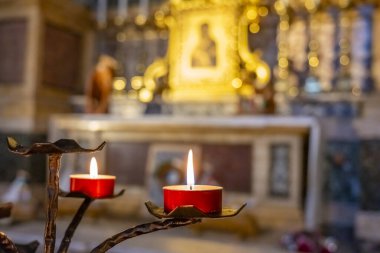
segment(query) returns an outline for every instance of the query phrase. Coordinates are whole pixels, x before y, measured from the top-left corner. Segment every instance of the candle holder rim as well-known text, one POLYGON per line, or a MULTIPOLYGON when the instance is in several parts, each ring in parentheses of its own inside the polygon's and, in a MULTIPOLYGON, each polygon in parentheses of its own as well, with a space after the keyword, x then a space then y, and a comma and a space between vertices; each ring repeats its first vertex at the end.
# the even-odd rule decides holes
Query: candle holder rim
POLYGON ((69 192, 61 190, 60 189, 59 195, 60 197, 67 198, 81 198, 98 199, 113 199, 121 196, 125 193, 125 189, 123 189, 118 192, 118 193, 111 195, 103 197, 98 197, 94 198, 85 194, 81 192, 69 192))
POLYGON ((189 186, 187 185, 170 185, 168 186, 163 186, 162 189, 164 190, 181 191, 185 190, 192 191, 212 191, 223 190, 223 188, 222 186, 208 185, 193 185, 193 187, 200 186, 207 187, 214 187, 210 189, 195 189, 197 188, 188 189, 189 186), (176 189, 176 187, 183 187, 187 189, 176 189))
POLYGON ((221 218, 232 217, 238 215, 241 211, 248 203, 244 203, 241 207, 237 209, 229 208, 222 208, 221 212, 213 213, 205 213, 200 210, 196 207, 192 205, 180 206, 176 208, 169 213, 165 212, 163 207, 160 207, 150 201, 146 201, 145 205, 149 213, 158 218, 221 218))

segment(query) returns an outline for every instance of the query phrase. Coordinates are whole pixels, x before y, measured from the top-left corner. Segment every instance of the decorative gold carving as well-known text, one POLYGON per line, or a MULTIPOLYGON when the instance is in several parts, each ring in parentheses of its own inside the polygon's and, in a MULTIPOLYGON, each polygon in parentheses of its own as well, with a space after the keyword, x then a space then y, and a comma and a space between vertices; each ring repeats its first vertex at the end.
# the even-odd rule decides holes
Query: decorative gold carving
POLYGON ((168 74, 168 65, 166 59, 161 58, 157 58, 146 70, 144 76, 144 82, 147 89, 152 90, 156 89, 158 79, 168 74))
POLYGON ((245 7, 244 11, 244 15, 242 15, 239 21, 239 26, 238 49, 239 55, 245 65, 245 69, 249 72, 256 73, 257 78, 256 85, 257 88, 264 88, 269 81, 270 77, 270 69, 268 65, 264 61, 260 59, 260 56, 256 53, 250 51, 248 44, 248 26, 254 23, 255 19, 250 18, 249 11, 257 11, 255 6, 250 5, 245 7))

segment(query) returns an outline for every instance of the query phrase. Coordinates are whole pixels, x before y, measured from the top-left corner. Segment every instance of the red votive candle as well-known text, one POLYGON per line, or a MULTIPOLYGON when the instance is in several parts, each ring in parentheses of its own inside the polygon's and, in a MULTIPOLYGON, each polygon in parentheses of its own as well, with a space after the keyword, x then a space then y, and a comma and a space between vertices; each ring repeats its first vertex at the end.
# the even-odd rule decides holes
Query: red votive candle
POLYGON ((98 175, 98 169, 95 157, 91 158, 90 170, 90 174, 80 174, 70 175, 70 192, 80 192, 92 198, 101 198, 113 195, 114 191, 115 179, 117 177, 110 175, 98 175))
POLYGON ((191 190, 188 185, 175 185, 171 186, 167 186, 163 187, 164 197, 164 210, 168 213, 180 206, 192 205, 200 210, 205 213, 216 213, 221 212, 222 208, 222 192, 223 188, 218 186, 204 185, 193 185, 191 190))
POLYGON ((223 188, 219 186, 203 185, 195 185, 194 181, 193 153, 191 149, 188 154, 187 167, 187 185, 179 185, 167 186, 163 187, 164 199, 164 212, 169 213, 176 208, 182 206, 192 205, 200 210, 205 213, 216 213, 221 212, 222 208, 222 192, 223 188))
POLYGON ((92 198, 100 198, 110 196, 112 196, 114 192, 115 176, 105 175, 99 175, 93 178, 87 174, 78 174, 70 176, 70 192, 80 192, 92 198))

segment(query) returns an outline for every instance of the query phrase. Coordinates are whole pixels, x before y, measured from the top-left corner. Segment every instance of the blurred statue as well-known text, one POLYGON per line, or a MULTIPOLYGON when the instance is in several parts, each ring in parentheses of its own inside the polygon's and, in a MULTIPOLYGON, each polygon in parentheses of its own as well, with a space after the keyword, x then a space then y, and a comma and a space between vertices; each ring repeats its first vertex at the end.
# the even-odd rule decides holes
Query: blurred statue
POLYGON ((32 191, 28 183, 29 177, 29 173, 24 170, 18 170, 16 176, 16 177, 11 183, 4 193, 0 198, 1 202, 13 202, 12 216, 6 220, 2 220, 2 223, 8 224, 14 221, 24 221, 29 220, 34 218, 36 214, 35 209, 35 201, 32 195, 32 191))
POLYGON ((86 113, 108 113, 109 99, 112 92, 112 84, 115 73, 117 66, 117 61, 113 58, 107 55, 101 55, 96 66, 91 75, 88 83, 86 89, 86 113))
POLYGON ((27 171, 23 170, 18 170, 17 173, 16 177, 9 187, 1 197, 2 202, 10 202, 14 203, 23 202, 27 202, 32 198, 31 193, 31 192, 27 183, 27 182, 29 175, 27 171))

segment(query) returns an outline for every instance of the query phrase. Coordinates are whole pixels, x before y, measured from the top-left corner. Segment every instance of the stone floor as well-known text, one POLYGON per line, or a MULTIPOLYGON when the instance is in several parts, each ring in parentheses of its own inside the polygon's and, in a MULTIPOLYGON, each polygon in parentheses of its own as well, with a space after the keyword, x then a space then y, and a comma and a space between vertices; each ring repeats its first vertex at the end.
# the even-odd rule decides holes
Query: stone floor
MULTIPOLYGON (((200 235, 194 233, 191 229, 187 228, 177 228, 165 231, 161 231, 150 234, 137 237, 124 242, 113 248, 108 252, 119 253, 123 252, 134 253, 198 253, 207 252, 230 253, 234 252, 245 253, 282 253, 287 252, 280 249, 278 242, 279 235, 269 235, 250 238, 243 240, 232 234, 227 234, 211 232, 206 232, 200 235)), ((69 252, 76 253, 88 252, 109 236, 113 235, 125 229, 138 224, 136 221, 106 220, 102 220, 84 219, 73 238, 69 252)), ((15 241, 19 243, 26 243, 34 240, 43 241, 44 224, 41 220, 9 226, 0 226, 0 230, 5 232, 15 241)), ((69 220, 64 219, 60 219, 57 224, 57 243, 58 245, 69 220)), ((42 252, 42 244, 39 248, 39 252, 42 252)))

